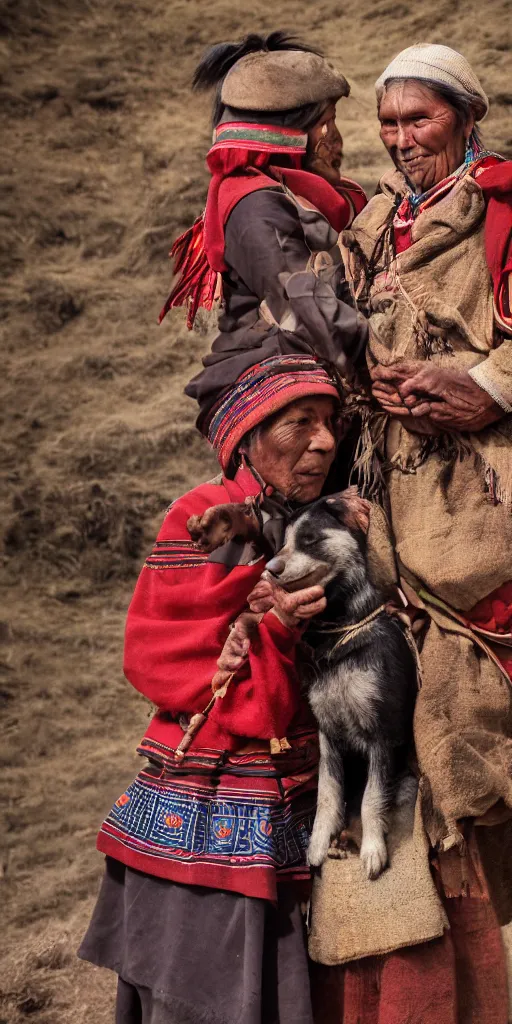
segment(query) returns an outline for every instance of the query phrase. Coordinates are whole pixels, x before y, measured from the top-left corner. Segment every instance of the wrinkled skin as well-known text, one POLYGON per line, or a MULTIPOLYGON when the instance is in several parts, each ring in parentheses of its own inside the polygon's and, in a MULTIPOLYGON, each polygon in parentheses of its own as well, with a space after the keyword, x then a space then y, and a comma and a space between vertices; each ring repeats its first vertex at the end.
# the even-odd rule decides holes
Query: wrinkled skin
POLYGON ((388 366, 377 366, 371 371, 372 381, 372 393, 384 410, 401 421, 407 429, 417 433, 436 434, 443 430, 478 432, 502 417, 504 413, 500 406, 466 372, 433 365, 429 362, 411 361, 397 362, 388 366))
POLYGON ((326 605, 323 587, 317 586, 303 589, 291 594, 265 580, 260 580, 248 597, 249 612, 245 612, 238 616, 229 633, 217 663, 218 670, 212 681, 212 688, 214 692, 229 682, 229 677, 241 667, 250 650, 251 640, 263 615, 267 612, 276 615, 284 625, 291 629, 306 623, 308 619, 324 610, 326 605))
POLYGON ((321 494, 324 483, 334 458, 340 430, 339 410, 334 400, 328 396, 317 395, 303 398, 291 403, 273 417, 254 437, 247 453, 252 465, 262 479, 289 500, 305 503, 315 500, 321 494))
POLYGON ((304 165, 306 170, 321 176, 334 186, 338 185, 340 181, 340 171, 343 154, 343 140, 336 124, 336 105, 333 101, 328 106, 319 120, 308 133, 308 146, 304 165))
POLYGON ((379 108, 380 136, 395 165, 405 176, 416 193, 420 194, 431 188, 456 170, 463 163, 466 143, 474 126, 474 118, 470 118, 464 126, 458 123, 456 112, 446 100, 438 96, 420 81, 406 80, 391 85, 383 95, 379 108))
POLYGON ((217 663, 219 670, 224 673, 232 673, 238 669, 249 652, 251 635, 254 631, 254 622, 259 621, 259 617, 269 611, 278 617, 282 623, 291 629, 306 623, 308 619, 322 612, 327 607, 323 588, 319 586, 309 587, 290 594, 278 586, 266 580, 260 580, 248 597, 249 608, 257 619, 252 619, 246 614, 239 616, 229 634, 217 663))
MULTIPOLYGON (((379 110, 380 136, 395 165, 405 176, 416 193, 421 194, 455 171, 463 163, 466 143, 474 126, 474 118, 470 117, 466 124, 461 125, 452 106, 419 81, 407 80, 390 85, 382 98, 379 110)), ((444 430, 475 432, 483 429, 503 416, 503 409, 465 372, 418 361, 401 361, 386 367, 378 366, 371 371, 373 395, 385 411, 402 422, 406 429, 416 433, 435 435, 444 430)))

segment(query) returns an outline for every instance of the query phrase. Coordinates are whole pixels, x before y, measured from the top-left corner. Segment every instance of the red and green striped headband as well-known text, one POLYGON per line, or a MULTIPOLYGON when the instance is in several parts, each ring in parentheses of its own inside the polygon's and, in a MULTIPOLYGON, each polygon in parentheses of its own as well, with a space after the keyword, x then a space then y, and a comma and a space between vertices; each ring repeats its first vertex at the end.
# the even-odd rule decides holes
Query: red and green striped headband
POLYGON ((285 153, 302 155, 306 152, 307 142, 307 135, 299 130, 270 125, 240 122, 227 122, 219 125, 214 129, 213 144, 210 153, 221 149, 238 147, 259 152, 285 153))
POLYGON ((222 468, 226 470, 233 455, 245 434, 273 414, 299 398, 317 395, 327 395, 340 401, 340 394, 335 382, 326 370, 315 358, 304 355, 273 356, 251 367, 241 375, 230 390, 219 401, 212 411, 207 430, 208 440, 216 451, 222 468))

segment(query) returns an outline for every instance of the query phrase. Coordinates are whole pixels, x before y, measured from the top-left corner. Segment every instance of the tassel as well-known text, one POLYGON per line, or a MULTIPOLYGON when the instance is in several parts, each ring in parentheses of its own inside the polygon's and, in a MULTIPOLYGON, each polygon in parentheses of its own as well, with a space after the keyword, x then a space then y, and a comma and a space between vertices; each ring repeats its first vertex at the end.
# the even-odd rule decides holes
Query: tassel
POLYGON ((446 331, 430 322, 424 310, 418 310, 413 325, 413 334, 417 345, 421 353, 427 361, 437 354, 442 354, 447 353, 453 356, 453 347, 446 337, 446 331))
POLYGON ((373 413, 366 407, 362 405, 360 409, 361 423, 361 431, 354 455, 353 465, 350 476, 350 483, 356 483, 360 496, 381 504, 385 487, 381 458, 379 453, 383 446, 384 431, 388 421, 388 416, 379 412, 373 413))
POLYGON ((287 751, 292 749, 291 745, 286 737, 280 738, 274 737, 270 739, 270 753, 272 756, 287 752, 287 751))
POLYGON ((174 261, 173 270, 178 279, 174 284, 160 314, 158 322, 161 323, 171 308, 187 305, 187 328, 192 329, 199 306, 211 311, 215 302, 220 299, 222 282, 221 275, 210 269, 204 248, 204 217, 200 216, 189 229, 176 240, 169 254, 174 261))
MULTIPOLYGON (((223 685, 218 686, 209 702, 202 712, 192 715, 184 736, 175 751, 175 761, 182 762, 193 740, 207 719, 209 714, 217 699, 224 697, 235 674, 236 673, 232 672, 228 674, 224 673, 223 685)), ((219 676, 220 672, 215 675, 219 676)))
POLYGON ((204 711, 203 713, 198 713, 192 716, 184 736, 175 751, 175 759, 180 763, 183 759, 191 744, 194 737, 206 720, 207 715, 204 711))

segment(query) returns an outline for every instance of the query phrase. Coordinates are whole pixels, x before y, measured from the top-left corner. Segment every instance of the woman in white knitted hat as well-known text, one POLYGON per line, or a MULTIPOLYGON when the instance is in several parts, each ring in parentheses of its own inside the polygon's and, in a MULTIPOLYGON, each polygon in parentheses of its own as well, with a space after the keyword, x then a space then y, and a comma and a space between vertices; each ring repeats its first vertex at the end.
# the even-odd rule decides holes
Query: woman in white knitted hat
POLYGON ((507 1024, 506 971, 499 924, 511 919, 511 888, 504 872, 512 811, 512 582, 512 319, 510 305, 512 164, 483 149, 477 125, 489 108, 485 92, 465 57, 446 46, 425 44, 407 48, 392 61, 376 83, 381 138, 395 166, 381 179, 379 191, 343 236, 346 262, 360 310, 368 316, 370 332, 367 354, 374 401, 370 441, 359 463, 371 494, 370 469, 373 459, 373 494, 382 493, 395 541, 397 579, 412 606, 425 617, 421 636, 422 686, 418 696, 414 727, 424 825, 430 842, 433 869, 450 927, 440 939, 336 969, 335 991, 343 993, 344 1010, 331 1020, 419 1024, 507 1024))

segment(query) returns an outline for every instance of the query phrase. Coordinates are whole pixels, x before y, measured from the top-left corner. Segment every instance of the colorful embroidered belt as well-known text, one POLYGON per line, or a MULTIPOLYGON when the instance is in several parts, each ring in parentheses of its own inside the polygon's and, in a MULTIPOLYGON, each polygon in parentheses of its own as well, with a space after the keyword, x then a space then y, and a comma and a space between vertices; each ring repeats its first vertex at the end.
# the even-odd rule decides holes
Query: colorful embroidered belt
POLYGON ((316 731, 308 729, 289 737, 291 749, 280 754, 270 755, 268 742, 261 750, 236 753, 205 748, 191 749, 180 762, 175 761, 175 749, 146 735, 137 749, 138 753, 157 763, 175 776, 181 776, 191 774, 210 774, 220 771, 224 774, 242 776, 256 776, 277 778, 316 770, 318 765, 318 736, 316 731))
POLYGON ((98 838, 98 849, 133 868, 180 883, 214 887, 270 900, 276 900, 278 881, 309 881, 306 853, 315 811, 318 755, 315 733, 307 733, 296 739, 297 747, 280 756, 272 757, 260 754, 227 755, 221 763, 218 751, 198 751, 178 767, 159 751, 159 764, 145 743, 139 750, 151 758, 150 763, 118 799, 101 828, 98 838))

